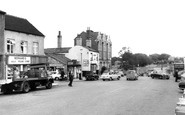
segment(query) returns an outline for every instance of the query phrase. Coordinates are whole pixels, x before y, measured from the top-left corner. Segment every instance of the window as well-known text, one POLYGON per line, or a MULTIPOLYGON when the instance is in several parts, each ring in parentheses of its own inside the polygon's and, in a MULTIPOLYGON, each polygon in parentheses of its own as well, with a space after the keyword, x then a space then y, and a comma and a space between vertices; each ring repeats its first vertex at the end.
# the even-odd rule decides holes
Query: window
POLYGON ((76 45, 82 46, 82 38, 76 38, 76 45))
POLYGON ((20 48, 21 46, 21 53, 26 54, 27 53, 27 49, 28 45, 27 41, 21 41, 20 48))
POLYGON ((91 40, 87 39, 89 40, 86 40, 86 45, 87 47, 91 47, 91 40))
POLYGON ((33 42, 33 54, 38 54, 39 45, 38 42, 33 42))
POLYGON ((15 40, 11 39, 7 39, 7 53, 14 53, 15 47, 15 40))
POLYGON ((93 54, 91 52, 91 61, 93 61, 93 54))

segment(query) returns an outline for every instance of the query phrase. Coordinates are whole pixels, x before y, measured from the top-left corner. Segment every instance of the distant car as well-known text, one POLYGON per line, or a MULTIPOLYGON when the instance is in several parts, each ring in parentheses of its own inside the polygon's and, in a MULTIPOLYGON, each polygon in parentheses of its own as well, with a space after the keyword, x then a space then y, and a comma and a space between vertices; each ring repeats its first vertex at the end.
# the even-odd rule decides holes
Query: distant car
POLYGON ((120 74, 117 74, 113 72, 106 72, 102 74, 100 78, 104 81, 107 80, 114 80, 115 79, 120 80, 121 77, 120 74))
POLYGON ((92 72, 90 72, 85 75, 86 80, 98 80, 99 79, 99 75, 92 72))
POLYGON ((62 79, 61 74, 55 71, 50 71, 49 74, 54 80, 67 80, 68 79, 66 73, 62 79))
POLYGON ((138 75, 135 70, 128 70, 126 74, 126 80, 138 80, 138 75))
POLYGON ((56 71, 52 71, 51 70, 50 75, 54 80, 60 80, 61 79, 61 75, 57 72, 56 71))
POLYGON ((181 79, 178 85, 179 87, 179 89, 184 90, 185 88, 185 73, 182 74, 178 76, 181 78, 181 79))
POLYGON ((183 97, 181 98, 179 98, 179 102, 178 102, 176 107, 175 110, 175 115, 185 115, 185 98, 183 97))
POLYGON ((124 77, 124 75, 123 71, 118 71, 117 75, 118 74, 120 74, 121 77, 124 77))
POLYGON ((161 72, 163 71, 159 72, 154 72, 150 74, 150 75, 152 79, 156 78, 161 79, 170 79, 169 73, 168 75, 166 72, 161 72))

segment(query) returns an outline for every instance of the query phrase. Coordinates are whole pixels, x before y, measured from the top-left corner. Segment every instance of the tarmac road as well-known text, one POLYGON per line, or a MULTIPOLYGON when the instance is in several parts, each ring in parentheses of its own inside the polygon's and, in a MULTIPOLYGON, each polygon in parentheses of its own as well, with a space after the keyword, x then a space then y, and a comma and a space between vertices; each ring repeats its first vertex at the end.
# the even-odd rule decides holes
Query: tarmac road
POLYGON ((96 81, 83 81, 75 80, 72 87, 67 86, 68 82, 62 81, 57 81, 52 89, 47 90, 44 88, 40 88, 35 91, 31 91, 25 94, 19 93, 15 93, 7 95, 0 94, 0 115, 174 115, 174 112, 178 98, 182 96, 182 92, 179 91, 178 87, 178 83, 174 82, 174 78, 172 77, 168 80, 153 79, 149 77, 139 77, 139 80, 135 81, 127 81, 124 76, 121 80, 109 81, 104 81, 100 80, 96 81))

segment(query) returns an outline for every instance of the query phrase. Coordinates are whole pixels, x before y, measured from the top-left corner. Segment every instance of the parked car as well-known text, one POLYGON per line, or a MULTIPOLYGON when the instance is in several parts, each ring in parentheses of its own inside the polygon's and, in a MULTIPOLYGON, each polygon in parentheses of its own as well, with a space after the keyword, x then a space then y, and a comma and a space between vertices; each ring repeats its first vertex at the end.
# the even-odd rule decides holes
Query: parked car
POLYGON ((50 71, 49 74, 54 80, 67 80, 67 76, 66 73, 62 79, 61 74, 55 71, 50 71))
POLYGON ((121 77, 124 77, 124 75, 123 71, 118 71, 118 75, 119 73, 121 77))
POLYGON ((179 78, 181 78, 179 84, 178 83, 179 89, 184 90, 185 88, 185 73, 181 73, 183 74, 179 75, 179 78))
POLYGON ((98 80, 99 79, 99 75, 95 73, 91 72, 87 73, 85 76, 86 80, 98 80))
POLYGON ((117 79, 118 81, 121 77, 120 74, 118 74, 114 72, 106 72, 102 74, 100 78, 104 81, 107 80, 112 80, 117 79))
POLYGON ((150 74, 150 75, 152 79, 156 78, 161 79, 170 79, 169 73, 168 75, 166 72, 160 71, 158 72, 156 71, 150 74))
POLYGON ((126 79, 129 80, 138 80, 138 75, 135 70, 128 70, 126 74, 126 79))
POLYGON ((185 115, 185 99, 183 95, 180 99, 179 97, 179 102, 178 102, 176 107, 175 110, 175 115, 185 115))

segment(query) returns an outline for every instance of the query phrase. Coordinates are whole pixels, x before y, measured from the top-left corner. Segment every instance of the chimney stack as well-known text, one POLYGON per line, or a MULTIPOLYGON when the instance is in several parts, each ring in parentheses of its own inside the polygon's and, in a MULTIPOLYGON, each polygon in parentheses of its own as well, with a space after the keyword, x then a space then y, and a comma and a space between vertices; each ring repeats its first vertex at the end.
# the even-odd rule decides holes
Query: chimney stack
POLYGON ((61 48, 62 46, 62 40, 61 31, 59 31, 58 38, 58 48, 61 48))

